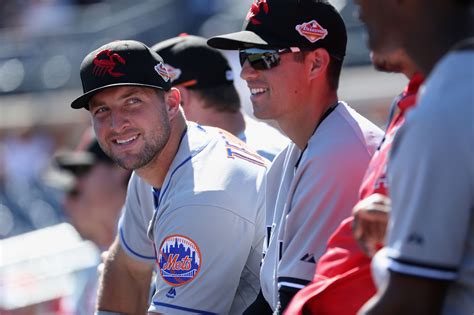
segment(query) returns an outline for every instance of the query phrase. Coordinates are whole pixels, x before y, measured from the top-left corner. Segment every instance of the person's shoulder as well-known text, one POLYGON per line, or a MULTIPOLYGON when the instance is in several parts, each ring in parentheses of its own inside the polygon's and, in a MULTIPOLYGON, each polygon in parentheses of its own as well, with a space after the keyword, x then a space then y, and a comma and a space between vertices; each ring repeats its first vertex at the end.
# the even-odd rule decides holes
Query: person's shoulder
POLYGON ((474 51, 470 50, 462 50, 450 52, 438 62, 421 88, 418 98, 418 105, 407 114, 408 120, 416 120, 420 127, 432 129, 432 132, 441 131, 445 132, 448 125, 452 127, 452 131, 467 125, 472 118, 472 105, 474 101, 474 95, 472 91, 472 86, 474 79, 474 74, 469 64, 474 65, 474 51))
POLYGON ((247 144, 261 155, 269 160, 273 160, 275 156, 283 150, 291 141, 277 129, 264 122, 263 123, 245 115, 246 128, 241 137, 247 144))
POLYGON ((441 105, 447 101, 451 101, 453 105, 448 105, 452 108, 461 103, 465 106, 471 106, 474 98, 472 91, 474 76, 473 68, 474 64, 474 50, 462 50, 460 51, 454 51, 449 53, 438 62, 430 74, 421 90, 420 97, 420 105, 425 106, 424 102, 429 102, 431 107, 434 105, 441 105))
POLYGON ((324 151, 343 152, 348 152, 356 148, 360 148, 366 152, 373 153, 378 146, 383 136, 382 130, 369 120, 360 114, 344 102, 340 102, 333 112, 323 121, 309 141, 308 147, 317 152, 323 152, 323 156, 331 152, 324 153, 324 151))
POLYGON ((349 125, 352 126, 358 125, 364 131, 371 132, 382 133, 382 130, 371 121, 356 111, 356 110, 346 103, 340 100, 339 105, 335 108, 336 116, 342 117, 344 122, 349 125))
POLYGON ((252 173, 258 176, 259 173, 264 172, 270 162, 258 154, 257 151, 249 146, 244 142, 232 134, 220 128, 208 126, 198 126, 206 131, 207 143, 205 147, 197 154, 192 157, 193 165, 199 164, 201 169, 211 169, 215 171, 221 170, 225 173, 240 171, 248 173, 252 173))

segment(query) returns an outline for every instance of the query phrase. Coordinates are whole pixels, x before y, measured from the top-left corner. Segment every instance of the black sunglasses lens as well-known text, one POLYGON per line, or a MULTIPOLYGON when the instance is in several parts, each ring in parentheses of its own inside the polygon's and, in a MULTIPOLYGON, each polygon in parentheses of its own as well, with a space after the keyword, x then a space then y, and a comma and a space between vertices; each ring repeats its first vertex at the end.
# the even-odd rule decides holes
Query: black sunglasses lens
POLYGON ((239 54, 239 59, 242 67, 246 60, 248 60, 253 69, 260 70, 265 70, 270 69, 278 65, 280 60, 278 52, 274 51, 265 52, 261 53, 248 53, 242 50, 239 54))
POLYGON ((243 51, 239 51, 239 60, 242 67, 245 62, 247 58, 248 54, 243 51))

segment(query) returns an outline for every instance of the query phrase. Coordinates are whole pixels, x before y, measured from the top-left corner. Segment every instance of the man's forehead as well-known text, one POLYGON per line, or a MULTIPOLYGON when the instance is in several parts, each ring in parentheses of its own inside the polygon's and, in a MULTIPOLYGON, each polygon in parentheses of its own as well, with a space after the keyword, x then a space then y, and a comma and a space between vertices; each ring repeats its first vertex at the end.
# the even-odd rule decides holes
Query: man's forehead
POLYGON ((144 87, 134 86, 117 86, 115 87, 108 87, 92 96, 89 102, 89 107, 99 105, 97 104, 103 103, 110 100, 118 100, 126 98, 135 95, 148 95, 153 93, 153 89, 144 87))

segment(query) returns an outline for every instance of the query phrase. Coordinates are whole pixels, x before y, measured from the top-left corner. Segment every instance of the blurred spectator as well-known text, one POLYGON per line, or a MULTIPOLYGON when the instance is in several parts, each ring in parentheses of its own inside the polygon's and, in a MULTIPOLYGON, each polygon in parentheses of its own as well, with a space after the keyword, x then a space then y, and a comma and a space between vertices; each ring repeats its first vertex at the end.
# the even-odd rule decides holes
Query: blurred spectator
POLYGON ((68 24, 69 23, 74 20, 75 11, 73 7, 71 6, 72 2, 71 0, 30 0, 28 4, 22 10, 21 20, 20 23, 24 30, 27 34, 42 33, 46 33, 68 24))
POLYGON ((0 142, 0 218, 0 238, 8 237, 36 229, 56 224, 62 221, 62 212, 59 208, 59 194, 45 185, 43 181, 43 174, 49 165, 52 153, 56 144, 55 140, 50 131, 37 126, 31 126, 11 130, 6 133, 0 142))
MULTIPOLYGON (((96 244, 101 251, 107 250, 114 239, 117 232, 116 228, 121 209, 125 201, 127 186, 130 172, 116 165, 101 149, 93 134, 92 130, 88 130, 84 135, 79 145, 75 151, 58 153, 55 159, 60 168, 72 176, 72 185, 66 185, 67 192, 64 204, 64 208, 69 220, 83 238, 90 240, 96 244)), ((76 279, 76 294, 74 294, 65 301, 64 307, 76 315, 94 313, 98 277, 96 268, 80 271, 76 279)), ((97 263, 101 260, 97 256, 97 263)))
MULTIPOLYGON (((362 305, 375 294, 376 290, 371 278, 370 267, 371 258, 362 251, 352 233, 354 218, 350 217, 342 222, 336 231, 329 240, 327 249, 318 262, 312 283, 298 292, 287 309, 286 314, 324 314, 328 315, 349 314, 356 314, 362 305)), ((405 112, 414 106, 418 89, 422 81, 421 75, 416 74, 416 67, 403 50, 398 49, 390 53, 383 55, 372 53, 372 60, 375 67, 380 71, 395 72, 402 72, 411 80, 401 95, 394 99, 392 113, 384 139, 371 160, 360 190, 360 201, 356 207, 358 215, 363 212, 368 219, 366 223, 372 223, 385 222, 387 215, 379 204, 381 199, 388 194, 388 186, 386 180, 386 166, 389 150, 396 132, 404 122, 405 112)), ((371 242, 370 253, 372 254, 376 250, 375 245, 380 246, 379 242, 371 242)), ((384 225, 381 229, 374 228, 370 230, 384 232, 384 225)), ((364 235, 363 239, 366 241, 368 237, 364 235)))
POLYGON ((164 60, 171 76, 172 84, 180 90, 182 98, 182 107, 188 120, 194 121, 200 124, 218 127, 228 131, 245 142, 262 156, 271 161, 290 141, 279 132, 265 123, 257 121, 242 113, 240 99, 234 84, 234 74, 225 56, 219 51, 207 45, 205 38, 183 34, 182 35, 157 43, 152 47, 164 60))
POLYGON ((13 131, 6 135, 3 141, 3 148, 0 152, 0 178, 9 192, 13 192, 24 191, 40 180, 42 172, 47 168, 55 145, 53 138, 46 132, 35 126, 23 128, 13 131))

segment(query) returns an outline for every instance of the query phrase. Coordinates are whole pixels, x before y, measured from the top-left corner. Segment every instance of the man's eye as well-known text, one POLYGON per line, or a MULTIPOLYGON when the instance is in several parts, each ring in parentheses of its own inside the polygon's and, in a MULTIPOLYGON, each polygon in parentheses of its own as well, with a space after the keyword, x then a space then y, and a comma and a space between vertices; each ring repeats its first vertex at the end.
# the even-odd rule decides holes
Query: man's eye
POLYGON ((130 104, 135 104, 141 102, 141 100, 137 98, 131 98, 126 102, 130 104))
POLYGON ((107 111, 107 108, 105 107, 100 107, 94 110, 94 115, 97 115, 103 113, 107 111))

